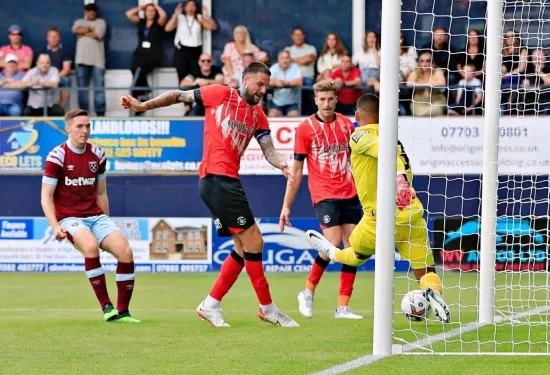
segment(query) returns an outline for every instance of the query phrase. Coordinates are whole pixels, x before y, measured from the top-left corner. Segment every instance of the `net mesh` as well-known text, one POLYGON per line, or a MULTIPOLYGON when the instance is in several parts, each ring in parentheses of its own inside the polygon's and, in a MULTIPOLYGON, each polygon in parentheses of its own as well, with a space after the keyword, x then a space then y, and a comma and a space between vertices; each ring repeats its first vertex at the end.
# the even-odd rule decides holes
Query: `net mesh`
POLYGON ((396 274, 395 291, 394 343, 404 344, 405 351, 448 353, 549 353, 549 308, 550 289, 548 272, 549 216, 548 206, 549 198, 548 174, 550 163, 548 148, 550 132, 546 117, 550 112, 550 66, 547 62, 550 49, 550 10, 545 1, 505 1, 504 18, 501 43, 502 58, 500 98, 499 173, 496 237, 495 324, 478 327, 479 301, 479 257, 481 224, 481 197, 483 158, 483 120, 485 95, 486 19, 486 1, 429 2, 417 0, 403 5, 402 18, 405 41, 401 57, 401 79, 399 137, 411 162, 417 193, 423 201, 438 272, 445 287, 444 298, 452 311, 452 322, 443 326, 433 315, 423 322, 411 322, 401 314, 401 298, 410 290, 420 289, 413 273, 396 274), (405 62, 416 56, 416 64, 407 73, 405 62))

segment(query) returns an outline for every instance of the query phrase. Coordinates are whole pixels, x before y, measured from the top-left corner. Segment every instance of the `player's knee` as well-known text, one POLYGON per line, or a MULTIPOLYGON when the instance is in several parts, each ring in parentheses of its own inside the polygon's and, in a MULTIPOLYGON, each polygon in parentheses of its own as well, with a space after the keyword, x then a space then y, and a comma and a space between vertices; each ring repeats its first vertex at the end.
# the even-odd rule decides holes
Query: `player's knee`
POLYGON ((81 252, 85 258, 92 258, 99 257, 99 249, 98 245, 96 241, 90 241, 85 243, 76 245, 81 252))
POLYGON ((134 261, 133 258, 133 252, 129 244, 125 243, 121 248, 117 255, 118 255, 117 260, 120 262, 126 263, 130 263, 134 261))

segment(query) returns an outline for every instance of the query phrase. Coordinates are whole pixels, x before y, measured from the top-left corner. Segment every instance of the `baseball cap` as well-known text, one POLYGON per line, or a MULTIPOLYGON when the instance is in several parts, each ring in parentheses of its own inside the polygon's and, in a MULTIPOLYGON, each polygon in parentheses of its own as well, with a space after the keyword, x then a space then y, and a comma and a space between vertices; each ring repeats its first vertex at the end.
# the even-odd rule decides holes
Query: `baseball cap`
POLYGON ((97 13, 98 9, 98 8, 96 4, 95 3, 92 3, 85 5, 84 10, 87 11, 96 11, 97 13))
POLYGON ((18 62, 18 59, 16 55, 12 54, 8 54, 7 56, 6 54, 5 60, 4 58, 5 63, 12 62, 18 62))
POLYGON ((17 24, 13 24, 9 27, 8 32, 9 33, 13 33, 11 32, 17 31, 22 32, 22 28, 18 25, 17 24))

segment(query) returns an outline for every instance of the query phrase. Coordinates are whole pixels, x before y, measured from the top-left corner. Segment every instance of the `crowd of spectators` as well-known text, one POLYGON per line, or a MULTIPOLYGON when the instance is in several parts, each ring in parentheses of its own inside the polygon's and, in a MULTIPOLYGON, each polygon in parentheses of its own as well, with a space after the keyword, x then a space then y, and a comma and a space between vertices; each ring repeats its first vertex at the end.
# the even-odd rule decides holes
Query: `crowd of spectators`
MULTIPOLYGON (((375 30, 366 30, 363 49, 351 55, 337 33, 329 32, 319 52, 315 46, 306 43, 306 32, 297 26, 290 33, 291 44, 271 57, 252 42, 248 29, 240 24, 233 29, 233 41, 226 43, 219 61, 214 61, 212 56, 202 51, 202 30, 217 30, 217 23, 204 5, 199 13, 196 0, 188 0, 178 5, 170 16, 158 5, 150 4, 129 9, 125 14, 129 22, 136 24, 138 43, 132 57, 133 95, 142 101, 152 96, 147 77, 156 68, 160 66, 164 33, 174 33, 173 65, 177 72, 179 86, 183 88, 200 87, 215 83, 223 84, 236 88, 240 87, 243 69, 253 61, 262 61, 269 65, 272 73, 269 96, 264 104, 269 116, 297 116, 310 114, 313 110, 310 89, 315 82, 326 79, 336 82, 340 87, 337 110, 344 114, 353 114, 355 101, 363 92, 380 92, 380 38, 375 30)), ((37 53, 23 43, 23 29, 15 24, 8 28, 9 44, 0 47, 0 116, 33 115, 61 115, 67 107, 69 91, 54 88, 69 88, 71 71, 75 70, 79 108, 89 109, 89 85, 94 85, 94 109, 97 116, 104 116, 106 109, 104 86, 105 74, 105 37, 107 26, 94 3, 84 6, 85 17, 74 22, 72 29, 77 38, 75 56, 70 56, 63 47, 59 30, 54 27, 47 31, 47 46, 37 53)), ((476 29, 468 30, 465 46, 457 51, 449 42, 449 34, 443 26, 432 29, 432 41, 420 47, 414 46, 401 32, 400 65, 400 114, 419 116, 460 115, 478 115, 482 113, 485 69, 485 39, 476 29)), ((546 61, 546 51, 540 48, 528 49, 511 29, 504 33, 502 56, 502 113, 550 112, 550 101, 544 86, 550 85, 550 70, 546 61)), ((204 109, 197 105, 185 107, 185 115, 204 115, 204 109)))

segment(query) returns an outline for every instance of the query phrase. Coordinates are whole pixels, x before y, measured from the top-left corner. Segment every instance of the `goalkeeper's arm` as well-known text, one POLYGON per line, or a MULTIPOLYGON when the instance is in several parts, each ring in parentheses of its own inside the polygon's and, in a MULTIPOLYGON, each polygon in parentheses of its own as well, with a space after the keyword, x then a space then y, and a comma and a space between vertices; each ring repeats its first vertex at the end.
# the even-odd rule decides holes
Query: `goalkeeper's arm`
MULTIPOLYGON (((397 207, 401 210, 410 205, 411 201, 416 197, 414 190, 411 186, 407 179, 405 166, 403 160, 399 157, 397 157, 396 170, 396 201, 397 207)), ((378 136, 375 135, 366 131, 355 131, 351 138, 350 145, 352 153, 360 154, 378 159, 378 136)))

